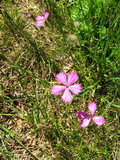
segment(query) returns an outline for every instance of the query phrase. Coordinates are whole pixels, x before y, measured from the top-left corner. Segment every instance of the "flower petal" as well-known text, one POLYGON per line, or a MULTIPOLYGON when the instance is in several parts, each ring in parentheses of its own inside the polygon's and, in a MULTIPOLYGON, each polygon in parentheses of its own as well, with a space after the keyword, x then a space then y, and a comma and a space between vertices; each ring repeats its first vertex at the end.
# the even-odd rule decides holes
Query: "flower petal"
POLYGON ((49 12, 45 12, 44 14, 44 18, 43 16, 37 16, 36 15, 35 20, 40 21, 44 21, 48 18, 49 14, 49 12))
POLYGON ((51 90, 52 94, 57 95, 58 95, 63 91, 67 88, 66 87, 61 85, 54 85, 51 90))
POLYGON ((62 100, 65 102, 70 102, 71 101, 73 97, 70 92, 68 88, 67 88, 64 93, 62 97, 62 100))
POLYGON ((49 12, 45 12, 44 15, 44 20, 46 20, 48 18, 49 14, 49 12))
POLYGON ((43 20, 44 17, 42 16, 37 16, 36 15, 35 20, 39 21, 43 20))
POLYGON ((82 110, 78 112, 76 116, 77 117, 80 119, 87 118, 91 117, 85 112, 83 111, 85 110, 82 110))
POLYGON ((105 120, 102 116, 95 116, 91 119, 99 126, 100 126, 104 124, 105 120))
POLYGON ((79 78, 77 74, 73 72, 72 72, 68 74, 68 85, 67 83, 68 86, 71 85, 79 79, 77 78, 79 78))
POLYGON ((95 102, 92 102, 88 104, 88 107, 89 111, 91 114, 93 116, 96 110, 97 106, 95 102))
POLYGON ((35 23, 36 27, 43 26, 44 25, 44 21, 36 21, 35 23))
POLYGON ((82 89, 81 84, 77 84, 69 86, 69 90, 75 94, 76 94, 80 93, 82 89))
POLYGON ((60 74, 59 72, 56 76, 56 80, 62 84, 66 85, 67 83, 66 78, 66 74, 62 72, 60 74))
POLYGON ((88 126, 91 120, 91 118, 87 118, 83 119, 80 123, 80 127, 83 127, 84 128, 88 126))

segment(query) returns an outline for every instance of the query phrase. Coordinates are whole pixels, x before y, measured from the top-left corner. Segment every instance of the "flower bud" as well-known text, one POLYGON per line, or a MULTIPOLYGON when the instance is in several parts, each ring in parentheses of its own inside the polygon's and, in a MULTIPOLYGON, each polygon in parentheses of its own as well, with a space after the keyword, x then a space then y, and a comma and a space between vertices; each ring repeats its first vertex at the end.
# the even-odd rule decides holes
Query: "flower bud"
POLYGON ((76 28, 80 26, 80 23, 78 22, 74 22, 74 25, 76 28))

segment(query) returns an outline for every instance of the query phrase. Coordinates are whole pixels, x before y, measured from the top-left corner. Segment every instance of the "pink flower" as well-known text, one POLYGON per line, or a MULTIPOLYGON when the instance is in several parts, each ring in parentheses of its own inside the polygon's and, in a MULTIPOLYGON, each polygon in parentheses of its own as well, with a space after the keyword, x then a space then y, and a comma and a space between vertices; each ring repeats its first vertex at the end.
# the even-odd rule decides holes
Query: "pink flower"
POLYGON ((76 116, 80 119, 84 119, 80 122, 80 126, 84 128, 88 126, 91 120, 92 120, 99 126, 103 125, 105 121, 103 117, 101 116, 94 116, 94 114, 96 110, 97 106, 95 102, 92 102, 88 104, 88 109, 91 114, 89 115, 85 112, 82 110, 78 112, 76 116))
POLYGON ((57 95, 58 95, 62 92, 64 91, 64 94, 62 96, 62 100, 65 102, 69 102, 71 101, 73 97, 71 93, 71 92, 75 94, 76 94, 80 93, 82 89, 81 84, 74 84, 78 79, 79 78, 77 74, 73 72, 69 73, 67 78, 66 75, 66 74, 62 72, 60 74, 59 72, 56 76, 56 81, 60 82, 62 85, 54 85, 51 90, 52 94, 57 95))
POLYGON ((24 104, 26 103, 22 101, 18 101, 19 104, 24 104))
POLYGON ((44 14, 44 18, 43 16, 36 16, 35 20, 36 19, 35 25, 37 26, 35 27, 43 26, 45 21, 48 17, 49 16, 49 12, 45 12, 44 14))

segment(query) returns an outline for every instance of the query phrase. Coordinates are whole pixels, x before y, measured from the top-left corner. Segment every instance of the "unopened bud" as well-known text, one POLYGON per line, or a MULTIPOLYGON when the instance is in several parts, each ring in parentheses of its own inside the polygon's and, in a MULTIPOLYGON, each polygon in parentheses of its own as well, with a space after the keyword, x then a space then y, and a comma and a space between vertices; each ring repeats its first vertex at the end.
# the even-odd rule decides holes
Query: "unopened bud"
POLYGON ((67 40, 71 42, 74 42, 78 40, 77 36, 74 34, 70 34, 67 36, 67 40))
POLYGON ((80 26, 80 23, 78 22, 74 22, 74 25, 76 28, 80 26))

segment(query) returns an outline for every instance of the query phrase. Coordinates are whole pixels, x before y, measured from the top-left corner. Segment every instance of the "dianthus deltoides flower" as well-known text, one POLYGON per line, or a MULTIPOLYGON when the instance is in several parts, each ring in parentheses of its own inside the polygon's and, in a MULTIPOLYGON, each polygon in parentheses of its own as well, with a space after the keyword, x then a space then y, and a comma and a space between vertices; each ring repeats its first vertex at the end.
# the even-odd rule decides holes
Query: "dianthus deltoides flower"
POLYGON ((84 111, 84 110, 79 111, 76 116, 80 119, 84 119, 80 122, 80 126, 84 128, 88 126, 91 120, 92 120, 99 126, 103 125, 105 121, 103 117, 101 116, 94 116, 94 114, 97 108, 97 106, 95 102, 92 102, 88 104, 88 109, 90 113, 90 115, 85 112, 84 111))
POLYGON ((45 12, 44 14, 44 18, 43 16, 36 16, 35 19, 36 20, 35 24, 37 27, 42 26, 43 26, 45 21, 48 17, 49 16, 49 12, 45 12))
POLYGON ((79 78, 77 74, 73 72, 69 73, 67 77, 66 74, 63 72, 59 73, 56 75, 56 81, 61 82, 59 83, 63 85, 54 85, 51 90, 52 94, 57 95, 58 95, 62 92, 64 91, 63 95, 61 96, 63 97, 61 97, 64 102, 69 102, 71 101, 73 97, 71 93, 72 92, 74 94, 78 94, 80 93, 82 89, 81 84, 74 84, 78 79, 79 78))

